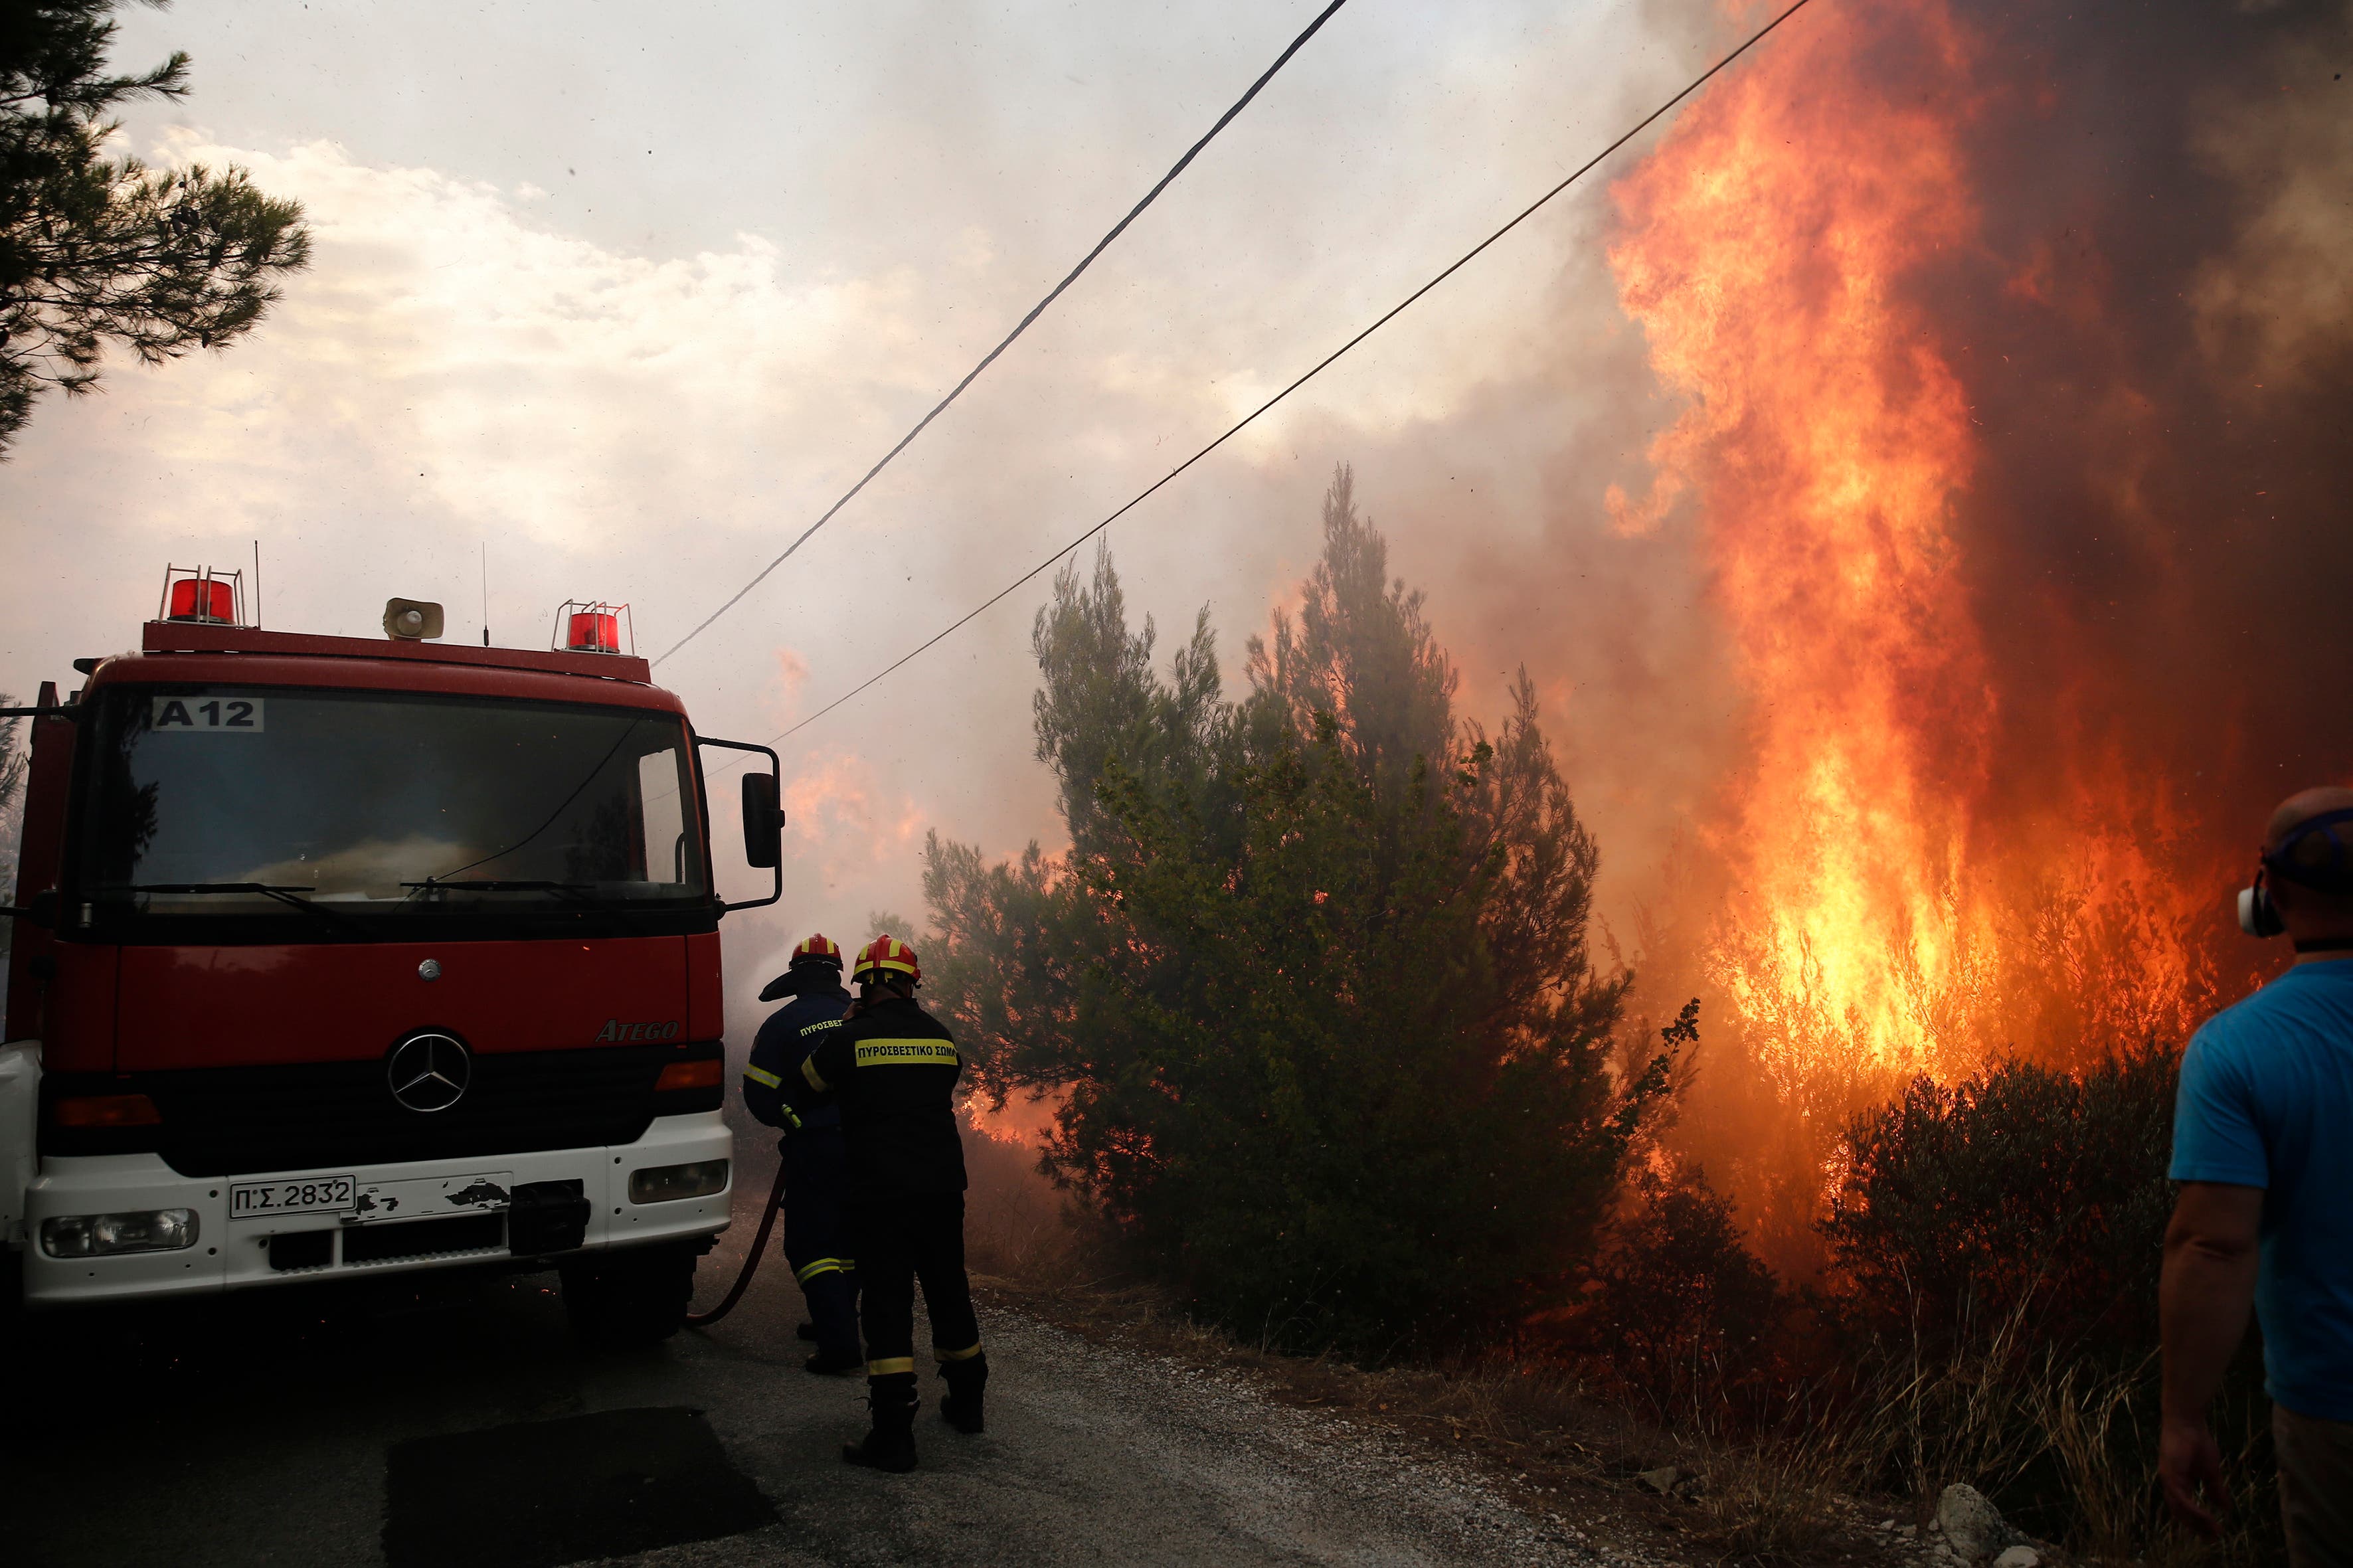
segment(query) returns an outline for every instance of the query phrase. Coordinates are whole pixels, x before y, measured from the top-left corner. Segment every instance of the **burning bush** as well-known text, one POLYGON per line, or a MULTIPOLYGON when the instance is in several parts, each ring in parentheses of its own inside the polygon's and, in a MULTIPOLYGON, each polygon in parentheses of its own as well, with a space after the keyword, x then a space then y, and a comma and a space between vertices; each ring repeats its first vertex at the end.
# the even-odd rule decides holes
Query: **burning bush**
POLYGON ((2172 1194, 2165 1178, 2178 1061, 2153 1047, 2139 1047, 2074 1076, 2008 1061, 1949 1086, 1917 1079, 1894 1103, 1857 1120, 1845 1137, 1845 1173, 1820 1229, 1829 1240, 1839 1299, 1861 1330, 1905 1342, 1919 1334, 1941 1345, 2023 1329, 2023 1340, 2070 1352, 2096 1340, 2144 1351, 2156 1344, 2156 1285, 2172 1194))
POLYGON ((1624 1212, 1612 1226, 1583 1301, 1563 1319, 1564 1343, 1597 1385, 1612 1389, 1660 1420, 1719 1427, 1727 1413, 1750 1419, 1779 1393, 1775 1378, 1790 1302, 1772 1271, 1745 1247, 1731 1202, 1715 1193, 1697 1168, 1640 1169, 1630 1183, 1624 1212))
POLYGON ((1295 623, 1278 615, 1271 642, 1253 642, 1249 697, 1223 701, 1206 616, 1164 684, 1151 669, 1152 627, 1132 636, 1110 559, 1099 555, 1092 583, 1066 571, 1037 623, 1039 754, 1057 772, 1072 851, 991 867, 970 847, 932 841, 925 886, 943 952, 934 994, 986 1061, 989 1087, 1068 1086, 1046 1158, 1054 1173, 1092 1198, 1119 1233, 1217 1317, 1265 1342, 1339 1346, 1357 1353, 1492 1339, 1559 1295, 1616 1194, 1626 1148, 1668 1085, 1666 1055, 1612 1072, 1623 979, 1592 970, 1585 933, 1596 853, 1553 763, 1527 681, 1494 739, 1452 715, 1453 671, 1402 584, 1388 581, 1382 537, 1356 513, 1344 470, 1325 501, 1325 547, 1295 623))
MULTIPOLYGON (((1857 1480, 1930 1498, 1948 1480, 1974 1482, 2031 1531, 2101 1553, 2145 1553, 2161 1538, 2153 1502, 2158 1396, 2157 1282, 2173 1191, 2166 1178, 2178 1057, 2147 1044, 2071 1075, 2013 1060, 1947 1086, 1920 1079, 1892 1103, 1851 1123, 1842 1144, 1844 1174, 1820 1228, 1831 1247, 1831 1332, 1854 1391, 1857 1480)), ((2233 1369, 2218 1415, 2217 1434, 2242 1469, 2265 1448, 2260 1359, 2251 1340, 2233 1369)), ((2224 1554, 2276 1552, 2276 1514, 2260 1489, 2240 1476, 2241 1531, 2224 1554)))

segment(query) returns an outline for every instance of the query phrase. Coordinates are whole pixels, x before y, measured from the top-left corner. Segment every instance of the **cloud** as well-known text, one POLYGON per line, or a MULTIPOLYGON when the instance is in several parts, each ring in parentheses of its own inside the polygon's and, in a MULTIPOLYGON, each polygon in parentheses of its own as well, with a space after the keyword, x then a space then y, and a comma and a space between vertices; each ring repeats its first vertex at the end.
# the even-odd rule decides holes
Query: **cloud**
POLYGON ((840 464, 870 406, 927 389, 934 370, 912 350, 920 336, 907 311, 919 282, 905 270, 874 278, 787 278, 776 243, 745 234, 730 248, 663 262, 620 253, 538 226, 502 191, 428 169, 367 167, 328 142, 307 142, 278 153, 220 145, 185 132, 159 150, 159 162, 244 164, 265 189, 301 199, 315 229, 317 268, 292 286, 264 332, 232 357, 195 363, 153 390, 199 416, 182 422, 183 440, 209 452, 278 437, 288 451, 315 452, 322 413, 375 448, 408 452, 429 496, 459 522, 553 539, 645 525, 689 523, 682 508, 714 493, 747 499, 811 487, 840 464), (262 398, 223 393, 259 385, 262 398))

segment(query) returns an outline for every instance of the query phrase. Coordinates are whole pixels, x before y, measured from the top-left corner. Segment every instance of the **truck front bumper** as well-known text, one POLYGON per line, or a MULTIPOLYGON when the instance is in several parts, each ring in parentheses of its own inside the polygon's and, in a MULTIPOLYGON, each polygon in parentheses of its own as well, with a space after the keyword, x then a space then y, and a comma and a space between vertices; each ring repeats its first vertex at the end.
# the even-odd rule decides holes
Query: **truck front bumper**
POLYGON ((632 1144, 333 1169, 195 1178, 179 1175, 153 1153, 46 1158, 26 1193, 23 1261, 26 1302, 37 1306, 139 1300, 525 1259, 543 1266, 609 1249, 713 1238, 728 1225, 733 1172, 718 1192, 701 1196, 633 1203, 628 1178, 638 1171, 730 1159, 733 1139, 719 1110, 657 1118, 632 1144), (379 1205, 362 1213, 231 1214, 232 1187, 343 1175, 353 1177, 358 1189, 434 1194, 447 1189, 469 1194, 457 1226, 448 1210, 429 1210, 419 1217, 379 1205), (50 1217, 189 1210, 196 1218, 194 1244, 176 1250, 60 1258, 50 1256, 42 1244, 43 1222, 50 1217), (503 1194, 518 1186, 577 1181, 588 1212, 581 1247, 544 1254, 514 1252, 503 1194))

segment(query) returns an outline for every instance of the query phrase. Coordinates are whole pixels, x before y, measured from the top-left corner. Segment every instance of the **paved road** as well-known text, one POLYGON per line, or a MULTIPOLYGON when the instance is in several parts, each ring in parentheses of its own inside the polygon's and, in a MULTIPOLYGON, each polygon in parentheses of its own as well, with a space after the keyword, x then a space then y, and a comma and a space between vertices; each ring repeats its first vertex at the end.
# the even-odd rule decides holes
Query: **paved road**
MULTIPOLYGON (((567 1342, 552 1276, 511 1277, 452 1302, 391 1308, 290 1300, 273 1311, 178 1310, 75 1334, 40 1318, 20 1325, 0 1388, 0 1558, 23 1565, 386 1564, 388 1568, 529 1568, 605 1559, 652 1564, 1481 1563, 1592 1562, 1572 1541, 1539 1531, 1467 1479, 1427 1467, 1327 1416, 1275 1407, 1229 1378, 1096 1347, 1013 1312, 983 1315, 993 1365, 988 1435, 960 1438, 926 1412, 918 1428, 923 1468, 903 1479, 853 1470, 838 1461, 838 1443, 863 1428, 862 1385, 806 1374, 791 1331, 799 1299, 776 1262, 727 1321, 643 1352, 596 1357, 567 1342)), ((702 1297, 713 1298, 741 1255, 726 1248, 704 1262, 702 1297)))

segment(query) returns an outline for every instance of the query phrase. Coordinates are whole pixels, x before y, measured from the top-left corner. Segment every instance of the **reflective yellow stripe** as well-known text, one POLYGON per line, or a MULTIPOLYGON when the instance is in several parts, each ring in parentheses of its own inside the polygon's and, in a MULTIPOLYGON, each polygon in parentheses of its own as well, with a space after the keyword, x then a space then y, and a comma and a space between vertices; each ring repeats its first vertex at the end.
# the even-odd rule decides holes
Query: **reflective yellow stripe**
POLYGON ((813 1059, 805 1058, 801 1064, 801 1072, 804 1079, 813 1089, 819 1092, 828 1092, 830 1088, 815 1068, 813 1059))
POLYGON ((782 1080, 780 1077, 765 1069, 748 1064, 744 1070, 744 1077, 772 1089, 781 1088, 782 1080))
POLYGON ((814 1260, 795 1272, 797 1280, 805 1284, 810 1279, 824 1273, 843 1271, 850 1266, 844 1260, 831 1258, 826 1258, 814 1260))
POLYGON ((913 1356, 870 1360, 866 1368, 871 1378, 902 1373, 911 1373, 915 1370, 913 1356))
POLYGON ((981 1354, 982 1346, 977 1342, 967 1348, 957 1350, 946 1350, 934 1346, 935 1360, 943 1363, 971 1359, 981 1354))
POLYGON ((927 1038, 923 1039, 870 1039, 858 1042, 855 1048, 857 1065, 860 1067, 885 1065, 933 1065, 959 1066, 960 1060, 955 1043, 950 1040, 927 1038))

